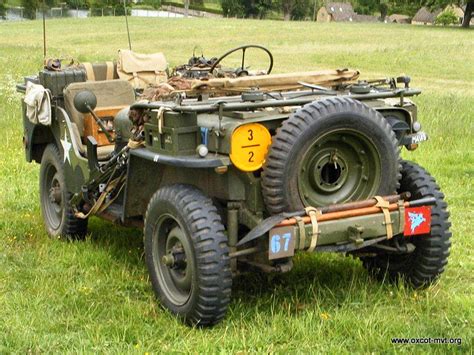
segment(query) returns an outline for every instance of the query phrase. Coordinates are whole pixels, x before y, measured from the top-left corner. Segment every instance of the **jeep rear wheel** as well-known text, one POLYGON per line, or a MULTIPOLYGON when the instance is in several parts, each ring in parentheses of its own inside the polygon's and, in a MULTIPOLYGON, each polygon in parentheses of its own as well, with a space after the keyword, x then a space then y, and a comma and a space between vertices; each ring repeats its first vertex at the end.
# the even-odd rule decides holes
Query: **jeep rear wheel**
POLYGON ((215 324, 224 317, 230 300, 231 286, 231 276, 228 246, 223 224, 211 199, 192 186, 178 184, 161 188, 153 195, 148 206, 145 221, 145 250, 146 260, 153 288, 162 305, 191 325, 209 326, 215 324))
POLYGON ((65 179, 64 166, 59 149, 53 144, 49 144, 44 151, 41 162, 40 173, 40 200, 42 215, 48 234, 53 237, 61 236, 70 238, 79 239, 84 238, 87 232, 87 219, 80 219, 75 217, 74 212, 69 202, 71 195, 68 190, 67 183, 65 179))
POLYGON ((444 196, 434 178, 423 168, 412 162, 404 161, 402 165, 402 176, 400 192, 410 191, 413 200, 428 197, 434 197, 436 202, 431 211, 431 230, 429 234, 406 238, 402 236, 396 236, 391 244, 395 242, 402 246, 406 243, 411 243, 416 247, 412 253, 381 253, 375 256, 361 258, 364 266, 369 272, 377 277, 382 279, 386 274, 391 281, 395 281, 400 277, 404 278, 415 288, 426 286, 433 283, 443 271, 448 261, 451 243, 451 237, 449 215, 447 208, 447 204, 444 200, 444 196))
POLYGON ((331 98, 309 104, 300 109, 284 122, 274 137, 262 174, 262 190, 267 208, 271 214, 302 209, 307 206, 319 206, 365 199, 375 195, 386 195, 394 193, 397 189, 400 176, 399 150, 396 138, 389 124, 381 114, 356 100, 344 98, 331 98))

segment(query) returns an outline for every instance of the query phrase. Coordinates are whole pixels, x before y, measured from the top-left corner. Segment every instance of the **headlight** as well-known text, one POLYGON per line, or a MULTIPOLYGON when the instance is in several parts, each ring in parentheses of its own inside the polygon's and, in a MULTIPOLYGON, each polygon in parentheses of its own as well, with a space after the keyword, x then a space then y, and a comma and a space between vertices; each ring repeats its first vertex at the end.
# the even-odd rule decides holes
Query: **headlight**
POLYGON ((230 158, 233 164, 239 169, 243 171, 255 171, 261 168, 265 160, 266 155, 271 142, 271 136, 266 127, 258 123, 251 123, 242 125, 236 128, 233 133, 231 139, 231 149, 230 158))
POLYGON ((421 130, 421 124, 417 121, 413 123, 413 129, 416 133, 417 132, 421 130))

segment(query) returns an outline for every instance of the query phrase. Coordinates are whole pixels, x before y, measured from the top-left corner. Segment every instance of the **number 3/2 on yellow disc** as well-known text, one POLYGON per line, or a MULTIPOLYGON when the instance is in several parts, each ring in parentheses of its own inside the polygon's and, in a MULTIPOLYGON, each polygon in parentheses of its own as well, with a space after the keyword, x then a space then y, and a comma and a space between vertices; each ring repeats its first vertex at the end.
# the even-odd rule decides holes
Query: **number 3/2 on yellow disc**
POLYGON ((234 131, 231 138, 231 149, 230 158, 233 164, 239 169, 245 171, 254 171, 260 169, 262 166, 269 147, 271 143, 271 136, 266 127, 258 123, 252 123, 239 126, 234 131))

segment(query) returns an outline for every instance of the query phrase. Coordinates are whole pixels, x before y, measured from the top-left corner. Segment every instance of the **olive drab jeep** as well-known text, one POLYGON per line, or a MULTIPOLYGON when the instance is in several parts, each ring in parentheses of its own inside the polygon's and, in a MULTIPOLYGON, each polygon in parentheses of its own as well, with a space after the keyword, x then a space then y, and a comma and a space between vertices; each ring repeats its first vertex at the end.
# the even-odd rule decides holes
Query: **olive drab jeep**
POLYGON ((162 53, 148 55, 121 50, 117 61, 65 65, 58 60, 48 60, 39 74, 27 77, 17 88, 25 94, 23 102, 24 145, 27 161, 40 163, 40 203, 45 226, 50 236, 80 239, 86 237, 88 219, 95 215, 120 225, 143 228, 145 257, 153 288, 161 304, 188 324, 206 326, 215 324, 225 316, 231 297, 232 276, 244 272, 288 272, 292 267, 296 252, 334 252, 359 257, 368 272, 378 277, 403 278, 414 287, 429 285, 444 271, 450 248, 449 216, 444 196, 432 176, 419 165, 400 159, 400 149, 414 151, 428 136, 422 130, 413 98, 422 92, 412 88, 409 77, 361 79, 357 70, 342 69, 273 74, 273 54, 263 46, 249 45, 233 49, 220 57, 209 58, 193 55, 186 63, 170 69, 162 53), (250 51, 261 51, 268 63, 247 63, 250 51), (225 62, 232 55, 241 55, 238 67, 226 67, 225 62), (256 65, 262 66, 263 70, 249 70, 256 65))

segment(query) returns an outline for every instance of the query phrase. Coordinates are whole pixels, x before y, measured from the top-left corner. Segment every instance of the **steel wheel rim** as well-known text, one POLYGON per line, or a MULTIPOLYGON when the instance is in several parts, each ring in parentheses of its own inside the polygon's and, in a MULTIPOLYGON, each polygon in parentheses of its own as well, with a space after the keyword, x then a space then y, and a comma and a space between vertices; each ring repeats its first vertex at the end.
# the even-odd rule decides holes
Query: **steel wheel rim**
POLYGON ((381 174, 381 158, 375 145, 367 136, 357 131, 349 129, 335 129, 315 139, 304 153, 298 172, 298 190, 302 201, 305 206, 322 206, 367 198, 376 194, 380 184, 381 174))
POLYGON ((50 164, 45 170, 45 177, 43 181, 42 192, 42 200, 44 208, 44 216, 48 225, 54 230, 59 229, 62 221, 64 207, 63 194, 63 187, 59 178, 59 173, 54 165, 50 164))
POLYGON ((181 306, 187 303, 192 293, 193 270, 195 265, 192 256, 192 246, 186 235, 186 233, 179 222, 172 215, 166 214, 159 217, 154 232, 154 241, 153 254, 155 270, 162 290, 167 299, 177 306, 181 306), (173 252, 179 252, 181 249, 184 254, 184 265, 175 265, 172 267, 163 263, 163 257, 170 255, 173 252))

